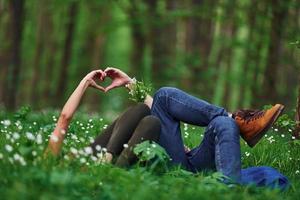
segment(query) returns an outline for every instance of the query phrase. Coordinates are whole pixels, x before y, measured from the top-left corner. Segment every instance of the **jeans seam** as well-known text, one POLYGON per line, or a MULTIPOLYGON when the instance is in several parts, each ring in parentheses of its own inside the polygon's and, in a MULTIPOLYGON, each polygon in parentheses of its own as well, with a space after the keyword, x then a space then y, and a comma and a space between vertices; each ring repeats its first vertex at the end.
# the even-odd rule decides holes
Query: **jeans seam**
POLYGON ((184 102, 179 101, 175 98, 165 95, 161 95, 164 96, 176 102, 184 105, 188 107, 194 111, 197 111, 201 110, 199 111, 202 112, 206 112, 206 113, 211 115, 212 114, 217 114, 215 112, 213 113, 206 109, 200 109, 198 107, 198 109, 191 106, 187 104, 182 103, 184 102))

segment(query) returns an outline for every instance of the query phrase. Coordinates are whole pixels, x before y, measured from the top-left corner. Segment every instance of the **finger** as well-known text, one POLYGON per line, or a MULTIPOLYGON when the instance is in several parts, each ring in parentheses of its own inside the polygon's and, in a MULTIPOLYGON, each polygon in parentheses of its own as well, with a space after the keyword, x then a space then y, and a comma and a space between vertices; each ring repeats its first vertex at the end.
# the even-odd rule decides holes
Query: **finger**
POLYGON ((103 87, 98 85, 98 84, 95 83, 93 86, 94 88, 102 91, 105 92, 105 88, 103 88, 103 87))
POLYGON ((107 92, 112 89, 117 87, 118 86, 111 84, 113 85, 109 85, 109 86, 105 88, 105 92, 107 92))

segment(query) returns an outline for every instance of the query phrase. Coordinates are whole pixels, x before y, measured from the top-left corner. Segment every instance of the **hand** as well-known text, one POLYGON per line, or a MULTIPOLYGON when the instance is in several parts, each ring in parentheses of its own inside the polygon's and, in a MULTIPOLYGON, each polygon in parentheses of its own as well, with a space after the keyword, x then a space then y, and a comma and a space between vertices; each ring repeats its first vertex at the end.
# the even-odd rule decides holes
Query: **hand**
POLYGON ((101 79, 99 80, 103 81, 106 75, 102 70, 95 70, 91 72, 86 75, 83 80, 85 80, 88 84, 89 87, 94 87, 92 88, 98 89, 102 91, 105 91, 105 87, 104 89, 103 87, 98 85, 95 81, 101 79))
POLYGON ((124 86, 132 82, 132 80, 127 74, 120 70, 116 68, 106 68, 104 72, 106 76, 110 77, 112 80, 112 84, 105 88, 105 92, 107 92, 112 89, 118 87, 124 86))

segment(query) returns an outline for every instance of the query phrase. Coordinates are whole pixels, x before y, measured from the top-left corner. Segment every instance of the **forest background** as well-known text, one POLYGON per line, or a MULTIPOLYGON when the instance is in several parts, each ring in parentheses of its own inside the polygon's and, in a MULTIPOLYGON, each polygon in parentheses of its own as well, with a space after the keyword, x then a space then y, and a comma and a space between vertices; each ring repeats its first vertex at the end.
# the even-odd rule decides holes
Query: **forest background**
MULTIPOLYGON (((60 108, 83 77, 91 70, 100 68, 117 67, 140 80, 151 83, 155 90, 163 86, 178 87, 196 96, 231 110, 251 107, 260 108, 266 104, 282 103, 295 112, 297 105, 297 97, 300 93, 300 55, 300 1, 294 0, 124 0, 0 0, 0 106, 11 111, 23 105, 27 105, 36 110, 51 108, 60 108)), ((113 90, 106 94, 90 89, 86 94, 81 107, 84 111, 103 113, 110 119, 129 104, 127 91, 122 89, 113 90)))

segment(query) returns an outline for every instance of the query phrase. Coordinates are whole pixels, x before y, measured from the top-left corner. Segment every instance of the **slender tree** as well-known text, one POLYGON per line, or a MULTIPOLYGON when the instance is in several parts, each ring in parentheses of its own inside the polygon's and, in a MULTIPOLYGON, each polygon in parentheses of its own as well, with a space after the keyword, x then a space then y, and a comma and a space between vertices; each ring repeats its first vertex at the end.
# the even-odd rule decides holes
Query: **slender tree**
POLYGON ((63 56, 62 57, 60 70, 58 82, 56 92, 56 99, 58 104, 60 105, 63 100, 66 89, 66 85, 68 81, 68 72, 70 61, 72 50, 74 33, 78 8, 78 1, 72 1, 69 8, 68 13, 68 22, 66 25, 66 34, 64 44, 63 56))
POLYGON ((268 49, 268 54, 265 72, 264 75, 264 86, 265 90, 263 91, 265 95, 263 96, 267 99, 271 99, 276 100, 278 91, 275 89, 279 88, 276 86, 278 75, 280 63, 280 58, 282 54, 282 42, 287 18, 289 5, 290 0, 283 1, 279 0, 272 0, 271 8, 272 8, 271 16, 270 37, 268 49))
POLYGON ((16 108, 18 89, 19 89, 18 85, 20 76, 21 62, 21 43, 23 30, 24 10, 24 0, 10 0, 9 3, 9 8, 11 20, 11 35, 10 39, 12 40, 10 49, 11 53, 8 63, 9 68, 8 68, 6 85, 5 89, 5 93, 4 104, 10 111, 16 108))

